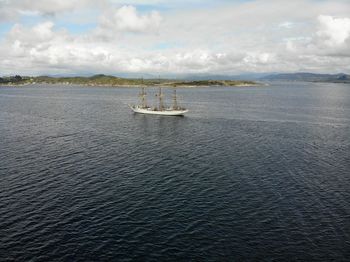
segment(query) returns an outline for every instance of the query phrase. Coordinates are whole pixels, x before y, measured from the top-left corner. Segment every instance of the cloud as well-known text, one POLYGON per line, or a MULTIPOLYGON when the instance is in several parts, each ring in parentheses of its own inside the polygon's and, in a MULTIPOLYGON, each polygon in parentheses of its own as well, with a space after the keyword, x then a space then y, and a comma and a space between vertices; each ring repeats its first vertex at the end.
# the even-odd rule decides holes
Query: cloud
POLYGON ((34 1, 28 0, 12 0, 8 1, 0 1, 0 21, 14 21, 18 19, 22 15, 35 15, 54 16, 61 13, 68 12, 79 9, 84 8, 95 6, 102 6, 106 1, 102 0, 99 2, 101 3, 91 0, 38 0, 34 1))
POLYGON ((32 27, 26 27, 20 24, 15 24, 11 30, 8 34, 6 39, 7 43, 21 42, 24 45, 28 47, 34 47, 42 45, 50 42, 56 39, 65 39, 69 36, 63 31, 54 31, 54 25, 51 21, 47 21, 36 25, 32 27))
MULTIPOLYGON (((350 34, 349 21, 350 5, 344 0, 329 1, 297 0, 288 2, 273 0, 236 1, 206 1, 190 0, 187 8, 163 8, 157 9, 157 5, 174 6, 176 2, 167 0, 155 0, 151 2, 140 0, 133 0, 134 6, 129 1, 115 0, 111 1, 73 0, 40 0, 36 1, 22 0, 0 1, 0 19, 15 19, 9 32, 2 31, 0 37, 0 70, 2 74, 6 73, 45 74, 90 72, 92 73, 145 72, 157 74, 168 73, 194 73, 235 74, 243 72, 307 71, 322 72, 350 72, 350 34), (71 28, 78 18, 81 24, 88 23, 94 25, 77 34, 71 28), (77 15, 92 12, 88 18, 77 15), (18 19, 10 18, 14 13, 18 19), (26 24, 29 15, 30 24, 26 24), (146 7, 141 5, 152 3, 146 7)), ((181 7, 186 2, 181 0, 181 7)))
POLYGON ((344 17, 335 17, 328 15, 319 15, 317 18, 318 25, 314 32, 309 37, 289 38, 286 43, 287 51, 293 52, 295 54, 311 56, 318 56, 320 59, 313 59, 319 63, 322 62, 321 57, 344 57, 350 56, 350 18, 344 17))
POLYGON ((127 5, 117 9, 113 9, 103 14, 100 20, 100 24, 101 28, 113 31, 141 32, 153 32, 157 31, 163 18, 161 16, 157 11, 153 11, 147 14, 142 15, 138 13, 134 6, 127 5))
POLYGON ((281 28, 291 29, 294 25, 294 23, 286 21, 286 22, 281 23, 277 26, 281 28))
POLYGON ((261 64, 265 64, 269 63, 274 60, 275 54, 271 53, 258 53, 254 52, 252 53, 247 53, 243 60, 244 62, 250 64, 248 63, 261 64))
POLYGON ((350 18, 338 18, 330 16, 325 15, 321 15, 317 18, 320 24, 320 28, 318 32, 317 31, 317 36, 319 40, 323 40, 325 44, 331 47, 335 47, 343 45, 349 39, 350 35, 350 18))

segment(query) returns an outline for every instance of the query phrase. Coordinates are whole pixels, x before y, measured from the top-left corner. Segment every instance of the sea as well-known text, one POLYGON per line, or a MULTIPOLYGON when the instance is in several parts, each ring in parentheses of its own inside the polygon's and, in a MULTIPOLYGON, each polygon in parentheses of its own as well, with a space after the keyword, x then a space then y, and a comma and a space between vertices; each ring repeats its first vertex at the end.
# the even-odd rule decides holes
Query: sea
MULTIPOLYGON (((179 102, 190 111, 183 117, 176 117, 134 114, 127 105, 138 103, 138 88, 95 87, 48 85, 32 85, 20 87, 0 87, 0 261, 350 261, 350 84, 287 82, 272 82, 267 85, 255 87, 211 87, 178 89, 179 102)), ((156 104, 156 89, 148 88, 148 104, 156 104)), ((172 89, 165 89, 166 99, 170 104, 172 89)))

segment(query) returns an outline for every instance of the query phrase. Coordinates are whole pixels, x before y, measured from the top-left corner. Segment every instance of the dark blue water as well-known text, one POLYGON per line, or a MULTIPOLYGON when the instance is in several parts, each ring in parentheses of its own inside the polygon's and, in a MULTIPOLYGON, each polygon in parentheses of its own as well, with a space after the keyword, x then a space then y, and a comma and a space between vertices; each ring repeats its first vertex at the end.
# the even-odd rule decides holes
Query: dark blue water
POLYGON ((350 258, 350 86, 339 84, 281 84, 257 88, 210 88, 178 90, 182 101, 190 110, 186 117, 170 117, 133 115, 126 105, 136 100, 138 90, 133 88, 93 88, 58 86, 0 87, 0 260, 29 261, 102 261, 121 260, 162 261, 167 260, 180 261, 301 260, 308 261, 345 260, 350 258))

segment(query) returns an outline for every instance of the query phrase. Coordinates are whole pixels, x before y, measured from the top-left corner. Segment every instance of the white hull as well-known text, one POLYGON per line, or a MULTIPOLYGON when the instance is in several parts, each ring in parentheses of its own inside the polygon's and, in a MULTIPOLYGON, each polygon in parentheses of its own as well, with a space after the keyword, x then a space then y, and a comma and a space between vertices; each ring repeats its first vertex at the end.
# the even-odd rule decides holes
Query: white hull
POLYGON ((131 106, 131 108, 135 113, 148 114, 158 115, 175 116, 182 116, 188 111, 187 109, 183 110, 171 110, 171 109, 159 111, 153 110, 150 108, 140 108, 131 106))

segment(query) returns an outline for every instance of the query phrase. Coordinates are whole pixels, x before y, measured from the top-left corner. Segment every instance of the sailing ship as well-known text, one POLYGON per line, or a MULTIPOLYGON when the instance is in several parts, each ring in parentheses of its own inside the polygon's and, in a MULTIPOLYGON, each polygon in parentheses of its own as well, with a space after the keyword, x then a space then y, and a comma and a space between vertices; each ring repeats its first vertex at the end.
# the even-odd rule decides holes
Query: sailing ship
POLYGON ((164 103, 164 97, 161 86, 160 88, 159 86, 159 91, 156 95, 158 99, 158 105, 152 107, 147 104, 146 96, 145 87, 142 87, 139 95, 141 102, 139 105, 133 105, 129 107, 136 113, 147 114, 161 115, 172 116, 183 116, 188 110, 179 106, 177 100, 176 88, 175 90, 174 88, 173 99, 173 103, 171 107, 166 107, 164 103))

